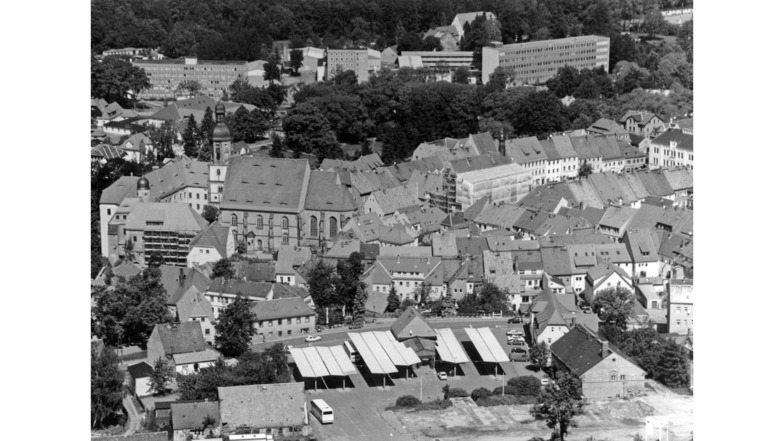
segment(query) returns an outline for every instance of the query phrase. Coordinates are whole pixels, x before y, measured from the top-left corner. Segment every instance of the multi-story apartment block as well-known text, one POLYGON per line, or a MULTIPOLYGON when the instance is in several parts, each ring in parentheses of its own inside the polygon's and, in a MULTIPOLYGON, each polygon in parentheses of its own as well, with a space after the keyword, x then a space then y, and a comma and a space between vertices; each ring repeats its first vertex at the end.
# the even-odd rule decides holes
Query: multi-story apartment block
POLYGON ((671 280, 668 291, 668 312, 667 316, 668 322, 668 333, 674 333, 684 335, 692 335, 694 326, 694 308, 693 285, 692 281, 688 279, 682 280, 671 280))
POLYGON ((694 166, 693 130, 679 129, 669 129, 653 140, 649 149, 648 164, 650 168, 671 167, 684 166, 692 170, 694 166))
POLYGON ((471 68, 473 61, 473 51, 402 51, 401 56, 406 56, 419 57, 422 62, 422 67, 427 68, 446 68, 452 70, 462 67, 471 68))
POLYGON ((512 86, 518 86, 528 84, 540 84, 555 76, 559 68, 569 65, 580 70, 584 68, 592 69, 602 66, 609 71, 609 55, 610 39, 606 37, 590 35, 585 36, 502 45, 498 42, 493 46, 487 46, 482 49, 482 83, 487 83, 491 74, 499 67, 506 68, 511 72, 512 86))
POLYGON ((316 312, 308 306, 302 298, 294 297, 292 298, 284 298, 258 302, 254 303, 252 310, 256 317, 254 327, 258 335, 263 335, 265 339, 295 335, 310 334, 315 330, 316 322, 316 312))
POLYGON ((184 81, 198 81, 202 88, 201 93, 212 98, 220 99, 236 79, 247 78, 247 61, 200 61, 196 58, 184 58, 180 59, 152 60, 134 60, 132 64, 145 70, 152 87, 143 91, 138 95, 144 99, 157 99, 176 98, 175 94, 178 84, 184 81))
POLYGON ((359 84, 368 81, 369 75, 369 54, 367 49, 327 49, 327 67, 326 80, 332 79, 340 71, 352 70, 356 74, 359 84))
MULTIPOLYGON (((379 257, 374 264, 363 277, 363 281, 367 284, 369 290, 385 293, 389 293, 393 286, 401 299, 413 298, 420 287, 425 284, 431 288, 430 295, 435 298, 440 298, 446 295, 446 286, 444 278, 442 261, 440 257, 428 257, 424 258, 414 257, 399 257, 379 257)), ((418 299, 423 302, 426 299, 418 299)))

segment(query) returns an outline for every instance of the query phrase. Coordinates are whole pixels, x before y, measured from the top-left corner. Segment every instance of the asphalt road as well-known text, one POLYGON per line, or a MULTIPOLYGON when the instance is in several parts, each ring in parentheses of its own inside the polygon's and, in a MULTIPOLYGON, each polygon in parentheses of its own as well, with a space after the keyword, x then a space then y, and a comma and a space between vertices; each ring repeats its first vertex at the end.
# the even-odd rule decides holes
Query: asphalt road
POLYGON ((128 428, 124 434, 124 436, 128 436, 136 433, 139 429, 141 422, 141 417, 139 413, 138 413, 130 395, 126 395, 123 400, 123 405, 127 412, 129 420, 129 424, 128 428))

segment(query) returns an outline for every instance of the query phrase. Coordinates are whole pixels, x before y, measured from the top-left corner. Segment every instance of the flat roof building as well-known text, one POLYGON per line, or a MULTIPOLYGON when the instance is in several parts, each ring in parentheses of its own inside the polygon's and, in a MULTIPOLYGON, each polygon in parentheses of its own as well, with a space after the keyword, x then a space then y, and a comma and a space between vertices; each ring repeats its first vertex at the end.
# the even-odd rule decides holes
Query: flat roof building
POLYGON ((590 69, 602 66, 609 72, 609 51, 610 41, 608 37, 590 35, 585 36, 502 45, 489 46, 482 49, 482 83, 487 83, 491 74, 499 67, 508 68, 512 74, 512 86, 543 83, 556 75, 558 69, 567 65, 575 67, 579 70, 586 68, 590 69))
MULTIPOLYGON (((351 70, 356 74, 358 83, 362 83, 368 81, 370 68, 370 55, 368 49, 327 49, 327 65, 326 80, 332 79, 340 70, 344 71, 351 70)), ((373 57, 373 61, 378 61, 373 63, 374 69, 376 64, 378 65, 376 70, 380 69, 380 52, 378 58, 373 57)))
POLYGON ((420 57, 424 68, 432 68, 443 67, 452 70, 461 67, 470 68, 473 61, 473 51, 402 51, 401 56, 415 56, 420 57))
POLYGON ((132 65, 143 68, 151 84, 150 88, 143 91, 139 94, 140 98, 147 99, 154 99, 175 98, 175 92, 179 83, 185 81, 198 81, 202 88, 201 93, 212 98, 220 99, 234 81, 239 78, 247 78, 248 63, 244 61, 201 61, 196 58, 183 58, 179 59, 155 60, 134 60, 132 65))

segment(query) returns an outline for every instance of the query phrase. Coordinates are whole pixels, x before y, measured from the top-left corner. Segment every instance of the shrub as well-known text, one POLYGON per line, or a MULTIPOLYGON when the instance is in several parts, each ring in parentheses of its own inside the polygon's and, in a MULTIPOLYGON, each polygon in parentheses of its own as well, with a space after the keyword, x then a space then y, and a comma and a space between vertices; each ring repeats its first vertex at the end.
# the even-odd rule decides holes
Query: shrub
POLYGON ((447 393, 447 398, 469 397, 469 395, 467 391, 461 388, 450 388, 447 393))
POLYGON ((471 398, 475 401, 488 397, 492 395, 491 391, 483 387, 479 387, 481 388, 476 389, 471 392, 471 398))
POLYGON ((529 376, 521 376, 512 378, 506 383, 511 388, 515 388, 515 395, 526 395, 535 396, 539 393, 541 385, 540 380, 533 376, 527 375, 529 376))
POLYGON ((440 410, 445 409, 452 406, 452 402, 449 400, 434 400, 436 401, 426 402, 421 404, 417 406, 415 410, 419 411, 424 410, 440 410))
POLYGON ((396 401, 396 407, 413 407, 422 404, 422 403, 418 398, 411 395, 406 395, 399 397, 396 401))

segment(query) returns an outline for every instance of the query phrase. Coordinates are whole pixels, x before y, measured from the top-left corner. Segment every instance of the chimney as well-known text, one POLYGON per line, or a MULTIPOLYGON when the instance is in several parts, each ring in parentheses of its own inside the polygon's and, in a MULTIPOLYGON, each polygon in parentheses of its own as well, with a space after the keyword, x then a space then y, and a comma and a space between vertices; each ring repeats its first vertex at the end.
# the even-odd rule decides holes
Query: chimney
POLYGON ((504 130, 502 129, 500 134, 499 143, 499 151, 501 155, 505 157, 506 155, 505 141, 505 137, 504 130))
POLYGON ((601 351, 601 357, 602 359, 606 358, 609 354, 610 353, 608 341, 604 340, 601 341, 602 346, 601 351))
POLYGON ((179 271, 179 285, 181 289, 184 285, 185 277, 183 268, 180 268, 179 271))

